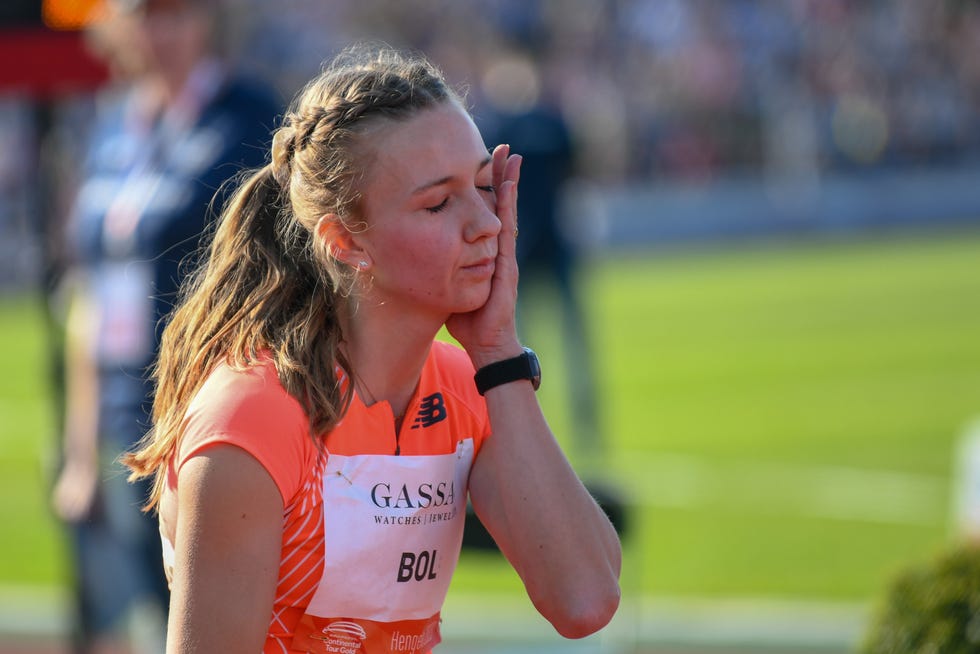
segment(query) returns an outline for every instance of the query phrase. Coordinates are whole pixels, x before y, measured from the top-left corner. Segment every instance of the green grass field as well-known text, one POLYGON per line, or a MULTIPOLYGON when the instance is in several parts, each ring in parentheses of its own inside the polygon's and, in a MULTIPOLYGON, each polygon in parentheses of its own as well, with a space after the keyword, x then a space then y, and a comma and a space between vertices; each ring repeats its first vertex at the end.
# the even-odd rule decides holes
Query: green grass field
MULTIPOLYGON (((624 589, 629 595, 745 596, 861 600, 878 593, 895 568, 933 552, 951 539, 950 508, 956 441, 980 409, 980 232, 942 236, 735 247, 612 256, 592 262, 585 290, 596 349, 606 458, 592 463, 570 448, 573 461, 617 484, 631 503, 632 528, 625 541, 624 589)), ((38 307, 27 299, 9 297, 0 302, 0 326, 6 373, 0 379, 0 518, 6 534, 0 543, 0 584, 59 584, 66 574, 58 531, 46 508, 44 462, 54 441, 44 378, 43 335, 38 307)), ((555 308, 544 298, 530 320, 529 343, 540 353, 546 373, 540 395, 557 433, 567 433, 570 419, 562 381, 569 371, 562 354, 555 308)), ((514 590, 519 581, 498 556, 466 552, 453 587, 472 591, 514 590)))

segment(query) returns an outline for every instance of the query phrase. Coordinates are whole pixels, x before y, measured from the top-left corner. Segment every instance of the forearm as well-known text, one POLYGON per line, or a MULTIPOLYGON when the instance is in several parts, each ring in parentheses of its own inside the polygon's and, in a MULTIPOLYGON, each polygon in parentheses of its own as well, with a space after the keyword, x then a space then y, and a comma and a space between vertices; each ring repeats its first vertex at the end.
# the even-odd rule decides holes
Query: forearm
POLYGON ((62 465, 52 490, 52 505, 59 517, 70 522, 80 521, 88 517, 95 503, 100 476, 98 379, 97 370, 91 352, 94 317, 88 304, 79 296, 72 302, 67 323, 65 362, 65 415, 62 448, 62 465))
POLYGON ((471 486, 475 508, 522 579, 535 606, 564 635, 572 637, 584 636, 605 625, 618 605, 621 556, 619 540, 609 520, 578 478, 548 427, 529 382, 520 381, 502 385, 487 391, 486 396, 493 434, 483 445, 475 467, 471 486))
POLYGON ((82 297, 77 297, 71 302, 66 329, 65 356, 65 429, 63 447, 66 464, 98 465, 98 373, 91 351, 95 325, 95 317, 91 305, 82 297))

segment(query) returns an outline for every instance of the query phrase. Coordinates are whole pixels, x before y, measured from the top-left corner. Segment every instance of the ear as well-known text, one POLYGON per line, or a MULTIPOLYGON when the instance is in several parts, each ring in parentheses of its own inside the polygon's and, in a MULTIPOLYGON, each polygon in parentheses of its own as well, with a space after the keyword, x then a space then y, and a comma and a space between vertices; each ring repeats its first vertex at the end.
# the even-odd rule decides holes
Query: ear
POLYGON ((326 245, 330 254, 339 261, 355 269, 366 270, 373 264, 372 259, 359 242, 358 235, 351 232, 347 229, 338 215, 334 213, 329 213, 322 216, 318 221, 316 227, 316 234, 326 245))

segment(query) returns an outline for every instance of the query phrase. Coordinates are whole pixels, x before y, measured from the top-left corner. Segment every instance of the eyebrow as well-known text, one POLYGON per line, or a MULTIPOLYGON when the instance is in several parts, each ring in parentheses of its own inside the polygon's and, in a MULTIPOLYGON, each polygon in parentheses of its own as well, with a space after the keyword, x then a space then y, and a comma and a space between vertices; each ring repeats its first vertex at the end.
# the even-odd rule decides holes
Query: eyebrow
MULTIPOLYGON (((453 176, 447 176, 442 178, 426 183, 418 187, 411 192, 412 197, 431 188, 443 185, 448 183, 453 180, 453 176)), ((480 162, 476 169, 478 173, 488 165, 492 163, 492 157, 488 156, 480 162)))

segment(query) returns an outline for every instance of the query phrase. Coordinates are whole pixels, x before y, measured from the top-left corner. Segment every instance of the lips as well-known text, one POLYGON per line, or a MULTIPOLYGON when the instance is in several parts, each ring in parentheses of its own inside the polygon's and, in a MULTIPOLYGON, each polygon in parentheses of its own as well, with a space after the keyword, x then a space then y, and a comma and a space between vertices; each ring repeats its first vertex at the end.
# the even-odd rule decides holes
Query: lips
POLYGON ((495 257, 487 257, 462 267, 464 271, 478 273, 485 273, 492 274, 495 267, 495 257))

